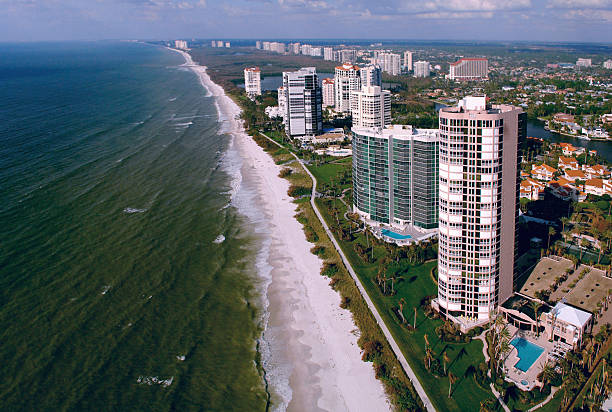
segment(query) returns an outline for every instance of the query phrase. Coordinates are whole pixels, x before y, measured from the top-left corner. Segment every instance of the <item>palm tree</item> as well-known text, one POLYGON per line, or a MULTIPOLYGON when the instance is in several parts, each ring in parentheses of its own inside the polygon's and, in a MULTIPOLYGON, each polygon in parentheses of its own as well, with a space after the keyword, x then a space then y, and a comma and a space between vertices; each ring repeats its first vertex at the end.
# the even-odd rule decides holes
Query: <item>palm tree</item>
POLYGON ((404 317, 403 310, 404 306, 406 303, 405 299, 402 297, 399 301, 399 313, 402 319, 402 323, 404 323, 406 322, 404 317))
POLYGON ((536 333, 539 338, 539 323, 538 312, 542 305, 540 302, 535 301, 531 301, 531 306, 534 311, 535 315, 536 327, 536 333))
POLYGON ((495 411, 495 400, 489 398, 485 400, 480 402, 480 407, 479 411, 482 412, 491 412, 495 411))
POLYGON ((413 327, 416 331, 416 323, 417 313, 417 309, 418 308, 414 307, 414 322, 413 327))
POLYGON ((547 251, 550 247, 550 241, 551 237, 556 235, 556 230, 553 228, 555 227, 550 226, 548 230, 548 236, 547 251))
POLYGON ((540 393, 546 384, 546 383, 550 382, 556 377, 556 373, 551 363, 547 361, 544 365, 541 372, 540 373, 537 377, 543 385, 540 388, 540 393))
POLYGON ((452 392, 452 385, 457 381, 457 377, 451 372, 448 373, 449 383, 449 392, 448 396, 450 399, 452 392))
POLYGON ((563 217, 560 219, 562 226, 562 234, 565 233, 565 228, 566 224, 570 221, 567 217, 563 217))
POLYGON ((450 358, 448 356, 446 351, 444 351, 443 356, 444 374, 446 374, 446 369, 447 365, 450 361, 450 358))
POLYGON ((581 260, 582 258, 582 256, 587 247, 591 244, 590 243, 587 239, 583 238, 582 239, 580 242, 581 249, 580 258, 581 260))

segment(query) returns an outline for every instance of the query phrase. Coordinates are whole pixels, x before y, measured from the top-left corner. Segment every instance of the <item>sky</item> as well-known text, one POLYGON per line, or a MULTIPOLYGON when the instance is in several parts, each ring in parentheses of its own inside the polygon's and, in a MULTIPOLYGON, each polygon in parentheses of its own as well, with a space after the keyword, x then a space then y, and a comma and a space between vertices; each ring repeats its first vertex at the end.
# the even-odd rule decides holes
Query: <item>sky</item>
POLYGON ((501 40, 583 42, 612 42, 612 0, 335 0, 0 0, 0 41, 131 39, 215 38, 222 39, 295 39, 306 38, 440 40, 474 40, 478 41, 501 40))

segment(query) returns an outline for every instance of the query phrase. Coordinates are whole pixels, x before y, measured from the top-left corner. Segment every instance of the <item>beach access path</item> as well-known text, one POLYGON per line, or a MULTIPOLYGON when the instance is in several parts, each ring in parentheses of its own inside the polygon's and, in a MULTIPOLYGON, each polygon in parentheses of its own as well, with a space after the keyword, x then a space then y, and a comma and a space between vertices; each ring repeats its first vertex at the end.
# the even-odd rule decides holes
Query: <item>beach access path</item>
MULTIPOLYGON (((296 154, 290 151, 293 157, 299 162, 310 177, 312 181, 312 193, 310 203, 316 215, 341 258, 344 264, 357 286, 368 307, 374 316, 377 323, 378 324, 403 368, 428 412, 434 412, 436 411, 427 394, 424 389, 395 340, 361 282, 349 261, 340 247, 315 203, 316 195, 317 180, 304 163, 296 154)), ((260 131, 260 134, 276 145, 282 148, 286 148, 271 138, 260 131)))

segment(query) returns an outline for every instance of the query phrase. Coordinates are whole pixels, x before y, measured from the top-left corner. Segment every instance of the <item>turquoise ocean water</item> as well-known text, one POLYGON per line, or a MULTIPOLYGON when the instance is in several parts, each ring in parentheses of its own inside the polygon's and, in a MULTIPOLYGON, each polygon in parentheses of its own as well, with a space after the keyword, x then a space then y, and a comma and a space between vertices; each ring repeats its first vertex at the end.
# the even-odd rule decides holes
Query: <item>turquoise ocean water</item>
POLYGON ((267 398, 255 351, 261 315, 254 252, 260 243, 257 234, 231 204, 233 176, 223 162, 230 138, 221 128, 213 98, 207 96, 195 74, 180 65, 185 61, 177 53, 158 47, 134 43, 86 43, 0 44, 0 255, 0 406, 6 410, 265 410, 267 398))

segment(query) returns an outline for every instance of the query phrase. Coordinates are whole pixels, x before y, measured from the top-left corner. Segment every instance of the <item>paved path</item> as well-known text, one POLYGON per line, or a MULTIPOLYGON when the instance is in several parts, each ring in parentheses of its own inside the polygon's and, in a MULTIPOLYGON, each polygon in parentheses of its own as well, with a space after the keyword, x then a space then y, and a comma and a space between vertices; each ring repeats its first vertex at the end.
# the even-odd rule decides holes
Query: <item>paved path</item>
POLYGON ((496 390, 492 382, 490 385, 491 390, 501 405, 505 412, 511 412, 509 408, 505 403, 500 395, 496 390))
MULTIPOLYGON (((408 363, 405 357, 383 320, 364 287, 333 235, 319 210, 315 202, 315 197, 317 181, 313 174, 311 173, 301 159, 291 151, 291 153, 298 161, 311 178, 313 183, 312 190, 311 205, 315 213, 330 239, 348 271, 356 284, 362 296, 390 345, 394 353, 413 385, 428 412, 432 412, 436 411, 416 375, 408 363)), ((264 134, 259 132, 265 137, 277 145, 284 147, 264 134)), ((510 412, 506 406, 506 411, 510 412)))
POLYGON ((529 409, 528 412, 530 412, 534 411, 548 403, 552 399, 555 394, 559 389, 559 387, 551 387, 551 392, 547 398, 542 402, 535 406, 529 409))

